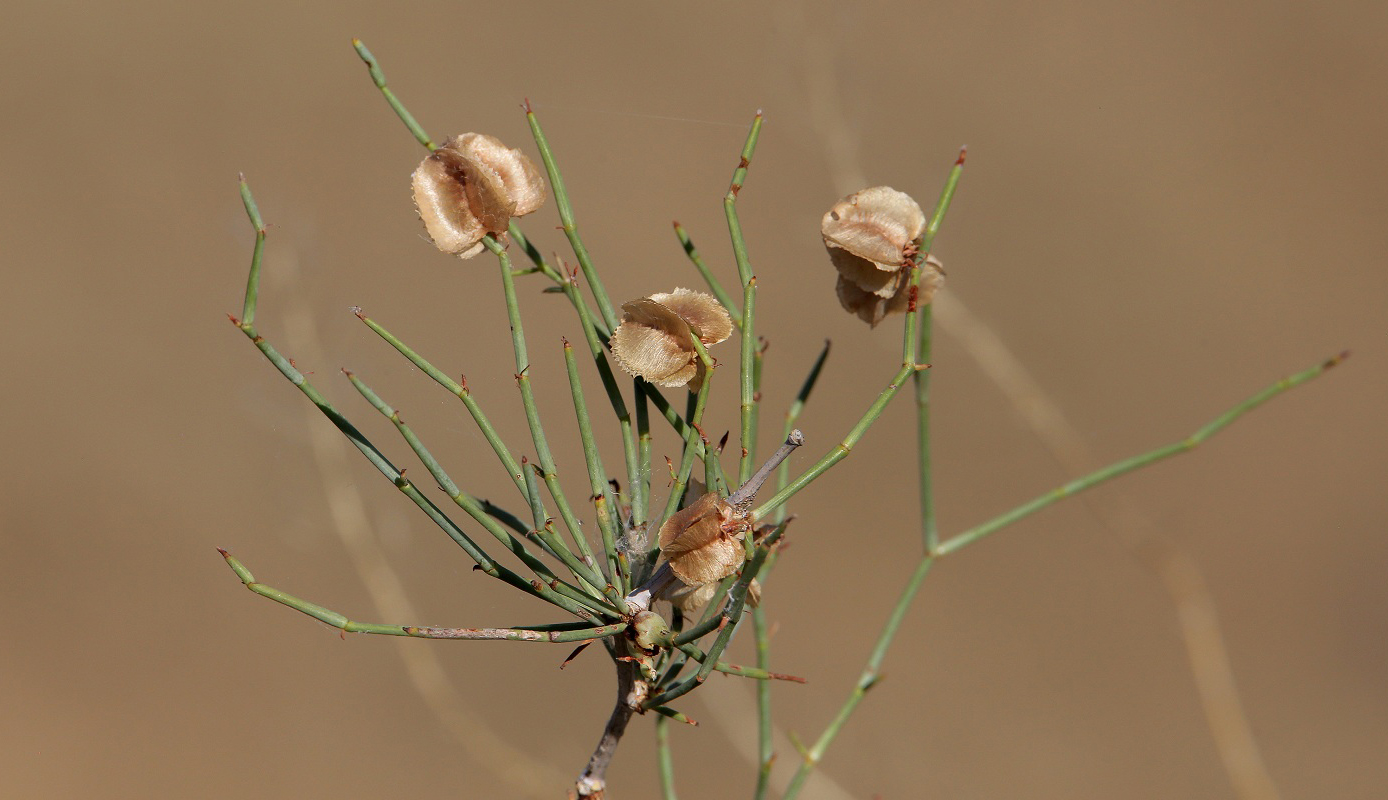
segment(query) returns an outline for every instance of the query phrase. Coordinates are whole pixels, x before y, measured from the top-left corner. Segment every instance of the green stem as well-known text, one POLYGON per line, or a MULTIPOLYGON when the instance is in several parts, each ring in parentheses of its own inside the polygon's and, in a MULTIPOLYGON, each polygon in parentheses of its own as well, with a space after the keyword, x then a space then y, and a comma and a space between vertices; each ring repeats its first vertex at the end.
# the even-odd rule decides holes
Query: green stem
MULTIPOLYGON (((771 771, 774 760, 773 731, 771 703, 771 687, 769 682, 764 681, 757 684, 756 689, 758 724, 758 776, 753 800, 764 800, 769 790, 771 771)), ((759 607, 752 611, 757 667, 762 670, 767 670, 769 663, 769 639, 767 623, 763 609, 759 607)))
MULTIPOLYGON (((497 256, 503 283, 503 289, 510 325, 516 371, 515 378, 521 393, 523 407, 540 466, 544 473, 542 477, 573 540, 586 561, 593 561, 593 554, 580 523, 566 499, 558 479, 556 466, 540 420, 528 373, 529 361, 509 257, 505 249, 492 237, 488 236, 482 242, 497 256)), ((612 587, 604 587, 604 592, 612 601, 620 603, 621 595, 612 587)))
POLYGON ((648 397, 643 387, 647 385, 646 381, 638 377, 633 379, 636 425, 638 437, 638 477, 633 490, 633 526, 644 525, 649 518, 650 508, 651 452, 652 446, 652 433, 650 428, 649 407, 648 397))
POLYGON ((1220 431, 1241 416, 1280 394, 1318 377, 1348 357, 1347 351, 1277 382, 1220 415, 1184 440, 1115 463, 1086 475, 945 541, 936 550, 922 558, 898 601, 873 650, 866 667, 848 700, 813 747, 802 753, 803 760, 783 798, 793 798, 822 757, 825 750, 866 693, 878 679, 880 665, 895 635, 906 610, 929 569, 935 561, 972 543, 1057 501, 1127 473, 1190 450, 1220 431))
POLYGON ((681 244, 687 256, 701 275, 716 298, 729 312, 734 324, 741 326, 742 314, 735 301, 709 269, 695 247, 687 232, 679 222, 675 221, 673 225, 675 233, 681 244))
POLYGON ((460 399, 479 430, 507 471, 521 495, 529 501, 520 466, 474 397, 464 377, 462 381, 455 381, 429 362, 374 320, 368 317, 360 307, 351 307, 351 311, 374 332, 387 342, 429 377, 460 399))
POLYGON ((736 201, 744 183, 750 162, 756 147, 763 121, 762 113, 759 109, 755 116, 742 150, 739 163, 733 174, 728 191, 725 195, 723 203, 739 275, 739 283, 745 286, 752 277, 752 272, 736 208, 736 201))
MULTIPOLYGON (((591 618, 592 614, 573 600, 559 595, 543 584, 533 584, 514 572, 496 563, 433 503, 421 494, 418 490, 357 428, 332 406, 295 366, 258 333, 255 326, 233 318, 232 322, 242 331, 282 375, 301 391, 367 459, 474 560, 482 571, 528 593, 557 605, 582 618, 591 618)), ((247 295, 258 295, 259 273, 255 273, 247 288, 247 295)), ((250 194, 248 186, 242 196, 250 194)))
POLYGON ((564 232, 578 261, 609 331, 616 330, 618 319, 613 305, 598 275, 579 233, 565 185, 552 152, 536 117, 527 101, 525 108, 528 123, 547 172, 564 232))
POLYGON ((266 227, 243 174, 239 178, 239 190, 246 212, 255 231, 255 242, 243 305, 242 324, 253 325, 257 306, 259 281, 266 233, 266 227))
POLYGON ((761 406, 761 391, 765 352, 768 346, 765 339, 759 339, 758 345, 755 349, 753 355, 752 382, 752 405, 750 417, 748 440, 748 463, 756 463, 758 437, 759 433, 759 421, 761 406))
POLYGON ((665 715, 659 715, 655 720, 655 729, 658 766, 663 800, 677 800, 674 781, 673 762, 669 739, 668 724, 670 719, 665 715))
POLYGON ((218 548, 227 563, 250 591, 308 615, 344 632, 440 639, 503 640, 559 643, 591 640, 612 636, 623 632, 629 624, 622 622, 602 626, 574 628, 555 626, 541 626, 510 628, 448 628, 409 626, 355 622, 340 613, 255 581, 248 569, 226 551, 218 548))
MULTIPOLYGON (((923 541, 926 552, 934 552, 939 540, 934 502, 931 458, 929 388, 931 376, 929 370, 919 370, 914 376, 917 413, 919 500, 923 541)), ((923 263, 929 253, 956 191, 966 156, 966 149, 962 147, 956 161, 948 176, 934 211, 922 236, 920 251, 916 258, 917 265, 923 263)), ((932 309, 929 303, 921 305, 918 315, 918 337, 915 347, 914 360, 928 365, 931 359, 932 347, 932 309)), ((917 269, 913 279, 912 287, 918 286, 921 270, 917 269)))
POLYGON ((757 349, 753 330, 757 277, 751 276, 744 285, 744 313, 741 327, 739 384, 740 394, 740 436, 741 452, 739 466, 739 484, 746 482, 753 470, 753 455, 755 448, 754 423, 756 397, 755 384, 757 361, 756 353, 757 349))
POLYGON ((880 665, 917 591, 933 563, 933 558, 927 556, 917 566, 892 611, 871 653, 867 663, 848 699, 814 745, 802 751, 802 761, 783 795, 783 800, 790 800, 797 795, 811 772, 822 758, 825 751, 859 703, 880 678, 880 665))
MULTIPOLYGON (((833 448, 815 464, 776 493, 772 498, 753 511, 753 519, 762 519, 770 512, 775 510, 833 466, 848 456, 853 448, 903 386, 907 378, 916 368, 914 364, 905 363, 892 378, 860 419, 840 443, 833 448)), ((908 328, 912 319, 915 315, 909 315, 908 328)))
POLYGON ((608 574, 612 576, 618 592, 625 596, 628 585, 627 578, 619 563, 616 542, 618 534, 616 520, 618 510, 611 496, 610 489, 594 437, 572 347, 566 338, 563 342, 563 352, 587 470, 591 494, 608 564, 608 574))
POLYGON ((354 38, 351 43, 361 59, 366 65, 371 78, 396 114, 420 144, 433 152, 436 146, 414 117, 396 97, 388 86, 384 75, 375 58, 360 39, 354 38))
POLYGON ((1061 500, 1120 476, 1173 456, 1192 450, 1245 414, 1280 394, 1316 378, 1348 357, 1348 352, 1344 352, 1308 369, 1278 381, 1222 414, 1183 440, 1114 463, 1062 485, 988 521, 967 530, 941 543, 934 553, 939 556, 948 555, 994 532, 1061 500))
MULTIPOLYGON (((532 505, 532 514, 535 526, 533 532, 549 552, 567 566, 577 579, 584 583, 594 594, 605 596, 603 590, 607 582, 592 565, 585 563, 576 557, 554 530, 552 519, 545 516, 543 508, 532 505)), ((522 468, 530 496, 539 499, 540 493, 537 482, 537 469, 522 457, 522 468)))
POLYGON ((758 110, 745 141, 738 165, 735 169, 723 202, 728 229, 738 271, 740 284, 744 287, 743 310, 740 328, 741 339, 740 358, 740 433, 741 455, 739 470, 739 482, 745 482, 752 472, 751 454, 755 446, 752 439, 754 349, 756 342, 754 330, 754 305, 756 286, 737 210, 737 200, 746 178, 748 168, 756 147, 763 121, 762 112, 758 110))
MULTIPOLYGON (((641 473, 641 464, 631 416, 610 364, 603 340, 599 336, 600 329, 579 293, 574 276, 561 284, 578 314, 588 348, 618 422, 623 445, 623 454, 635 513, 641 473)), ((644 512, 638 519, 644 523, 644 512)))
MULTIPOLYGON (((715 661, 711 669, 728 674, 746 677, 761 681, 781 680, 798 683, 806 683, 806 679, 795 676, 772 672, 760 667, 754 668, 741 666, 720 661, 715 661)), ((707 663, 707 655, 698 646, 691 643, 686 643, 678 646, 680 650, 698 662, 707 663)))
MULTIPOLYGON (((552 589, 583 604, 597 612, 620 618, 626 614, 626 609, 603 598, 600 592, 590 594, 560 580, 547 565, 532 554, 525 545, 485 512, 478 501, 460 489, 414 432, 402 419, 397 410, 389 406, 368 386, 349 370, 343 370, 351 382, 369 403, 392 422, 438 484, 455 503, 506 547, 552 589)), ((574 577, 583 577, 591 582, 598 579, 589 569, 585 574, 576 572, 574 577)), ((551 554, 558 558, 558 554, 551 549, 551 554)))
MULTIPOLYGON (((919 500, 923 541, 926 552, 933 552, 938 545, 939 541, 933 494, 930 436, 930 406, 929 391, 931 370, 922 370, 915 373, 915 395, 917 412, 919 500)), ((932 349, 932 305, 924 304, 919 311, 919 338, 917 348, 917 358, 924 363, 929 363, 932 349)))

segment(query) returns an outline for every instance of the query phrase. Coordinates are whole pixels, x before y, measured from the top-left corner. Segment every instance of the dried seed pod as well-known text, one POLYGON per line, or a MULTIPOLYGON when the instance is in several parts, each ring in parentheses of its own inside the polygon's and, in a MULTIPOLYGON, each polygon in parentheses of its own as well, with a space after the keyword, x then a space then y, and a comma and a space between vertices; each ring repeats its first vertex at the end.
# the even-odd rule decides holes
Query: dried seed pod
POLYGON ((738 517, 734 508, 714 491, 699 497, 695 502, 671 516, 659 530, 659 547, 675 577, 688 586, 695 587, 721 580, 736 571, 744 561, 745 551, 741 540, 746 530, 745 520, 738 517))
MULTIPOLYGON (((837 293, 843 307, 874 326, 888 314, 905 310, 908 304, 909 267, 916 252, 916 242, 925 229, 926 217, 916 202, 906 194, 888 187, 871 187, 843 198, 823 217, 821 229, 826 248, 839 275, 837 293)), ((929 303, 942 277, 938 261, 928 260, 920 284, 919 302, 929 303)))
POLYGON ((926 218, 919 206, 910 196, 889 187, 872 187, 852 194, 837 202, 823 218, 821 228, 826 247, 842 249, 884 271, 895 272, 904 264, 912 244, 924 231, 926 218))
POLYGON ((510 149, 493 137, 474 132, 449 138, 419 165, 412 177, 415 205, 431 239, 440 250, 466 259, 482 251, 481 239, 489 233, 499 234, 507 230, 511 218, 529 213, 539 208, 545 200, 544 182, 540 172, 520 150, 510 149))
POLYGON ((702 384, 704 368, 694 345, 694 330, 703 344, 709 346, 722 342, 731 335, 734 326, 727 312, 712 295, 678 287, 672 293, 659 293, 623 304, 624 319, 611 338, 612 351, 620 366, 627 372, 662 387, 689 386, 693 391, 702 384))
MULTIPOLYGON (((868 291, 841 272, 836 287, 839 300, 844 309, 857 315, 874 327, 889 314, 906 310, 909 299, 908 289, 911 273, 910 269, 902 269, 895 273, 885 292, 868 291)), ((918 286, 917 304, 928 304, 943 282, 944 274, 941 261, 930 255, 921 265, 922 274, 918 286)))

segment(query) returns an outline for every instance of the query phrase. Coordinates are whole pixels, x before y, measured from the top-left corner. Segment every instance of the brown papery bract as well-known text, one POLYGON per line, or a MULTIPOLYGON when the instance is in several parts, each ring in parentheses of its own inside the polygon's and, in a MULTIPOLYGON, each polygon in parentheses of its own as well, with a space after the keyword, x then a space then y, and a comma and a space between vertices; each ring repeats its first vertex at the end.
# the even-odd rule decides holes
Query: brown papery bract
POLYGON ((838 201, 822 218, 821 229, 826 247, 839 248, 874 264, 877 269, 894 272, 902 267, 909 253, 908 249, 925 230, 926 218, 919 205, 908 195, 884 186, 861 190, 838 201))
MULTIPOLYGON (((840 271, 836 288, 838 297, 844 309, 855 314, 874 327, 888 315, 905 311, 909 303, 909 285, 911 269, 903 269, 892 275, 884 290, 869 291, 840 271)), ((941 262, 931 255, 921 265, 922 274, 918 285, 917 304, 927 304, 931 302, 935 293, 943 283, 944 275, 941 262)))
MULTIPOLYGON (((927 219, 919 206, 909 195, 881 185, 862 190, 839 200, 822 218, 821 231, 826 249, 838 273, 837 294, 844 308, 874 326, 889 314, 905 310, 909 303, 908 287, 918 239, 924 231, 927 219)), ((938 261, 929 258, 923 265, 917 303, 929 303, 944 275, 938 261)))
POLYGON ((464 258, 472 257, 483 249, 481 239, 488 234, 501 234, 507 230, 511 218, 530 213, 543 205, 546 193, 543 178, 533 163, 519 150, 509 149, 496 138, 482 134, 468 133, 450 138, 426 158, 414 172, 412 182, 416 207, 431 239, 440 250, 464 258))
POLYGON ((627 372, 662 387, 688 386, 693 390, 701 386, 704 368, 694 344, 694 331, 698 332, 700 342, 708 346, 724 341, 731 335, 733 328, 728 312, 710 294, 678 288, 669 293, 659 293, 623 304, 624 319, 611 338, 612 351, 620 366, 627 372))
POLYGON ((692 587, 721 580, 734 572, 743 563, 745 552, 741 539, 746 527, 740 523, 732 506, 715 492, 705 494, 688 507, 677 512, 661 527, 658 540, 662 556, 667 560, 672 571, 681 582, 692 587))

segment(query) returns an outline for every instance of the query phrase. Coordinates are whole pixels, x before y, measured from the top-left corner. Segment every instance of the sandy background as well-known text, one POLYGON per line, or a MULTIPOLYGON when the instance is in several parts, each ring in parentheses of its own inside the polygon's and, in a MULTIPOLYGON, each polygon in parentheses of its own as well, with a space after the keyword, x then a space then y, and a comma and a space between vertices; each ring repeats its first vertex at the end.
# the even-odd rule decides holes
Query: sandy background
MULTIPOLYGON (((423 153, 383 104, 348 43, 359 35, 377 52, 395 89, 435 137, 476 129, 529 149, 519 101, 531 97, 558 152, 585 236, 613 294, 625 298, 696 282, 668 227, 679 218, 724 276, 733 274, 719 204, 753 111, 768 119, 741 205, 771 349, 766 370, 767 437, 824 337, 836 348, 804 422, 803 468, 840 437, 896 367, 898 326, 870 330, 838 309, 816 225, 854 171, 932 202, 959 145, 970 145, 968 170, 938 245, 952 292, 1002 337, 1081 432, 1094 466, 1177 439, 1272 380, 1350 347, 1347 365, 1246 419, 1201 450, 1052 510, 937 565, 871 693, 829 753, 822 770, 857 797, 1235 798, 1210 738, 1167 592, 1103 521, 1127 508, 1187 552, 1208 582, 1252 729, 1284 797, 1377 798, 1388 785, 1388 629, 1384 315, 1388 10, 1380 3, 1012 3, 765 6, 535 3, 501 6, 253 3, 9 4, 0 96, 0 239, 6 292, 0 582, 0 793, 8 797, 559 797, 586 757, 611 706, 611 671, 595 651, 559 673, 567 647, 348 637, 244 591, 213 549, 227 546, 263 580, 364 620, 383 621, 345 549, 329 502, 371 534, 419 611, 412 623, 502 626, 557 618, 471 571, 467 559, 354 453, 313 443, 329 427, 223 317, 239 308, 251 241, 234 182, 244 169, 272 226, 260 327, 400 463, 405 449, 336 371, 350 365, 402 410, 471 491, 511 502, 513 493, 456 402, 401 360, 344 309, 356 303, 470 383, 518 452, 527 452, 494 268, 484 259, 459 265, 421 241, 406 178, 423 153), (452 688, 422 700, 401 657, 432 648, 452 688), (523 756, 496 755, 488 731, 523 756)), ((795 540, 767 592, 776 667, 811 679, 774 688, 779 723, 812 739, 844 698, 918 553, 909 403, 902 402, 797 507, 795 540)), ((985 519, 1070 477, 955 338, 943 334, 934 356, 939 510, 947 534, 985 519)), ((681 705, 703 725, 673 731, 682 797, 749 797, 753 772, 734 739, 744 686, 718 678, 681 705)), ((557 341, 578 331, 562 300, 523 282, 534 368, 571 496, 585 491, 557 341)), ((636 720, 611 773, 618 798, 656 796, 650 720, 636 720)), ((525 223, 545 250, 563 247, 552 205, 525 223)), ((718 431, 736 418, 732 381, 716 398, 718 431)), ((841 797, 822 783, 805 797, 841 797)))

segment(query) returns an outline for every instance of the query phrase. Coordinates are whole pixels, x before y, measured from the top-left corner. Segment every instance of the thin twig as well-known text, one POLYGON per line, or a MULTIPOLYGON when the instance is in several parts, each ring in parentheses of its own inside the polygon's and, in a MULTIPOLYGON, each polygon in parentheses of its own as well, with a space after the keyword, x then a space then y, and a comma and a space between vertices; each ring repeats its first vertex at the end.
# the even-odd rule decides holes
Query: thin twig
POLYGON ((640 681, 635 664, 620 661, 617 665, 617 701, 600 738, 585 768, 575 783, 575 793, 578 798, 594 798, 600 800, 605 797, 606 784, 605 774, 638 703, 635 696, 637 687, 640 681))
POLYGON ((936 551, 923 557, 903 592, 868 661, 868 665, 847 701, 816 743, 808 749, 783 800, 789 800, 796 795, 806 775, 813 770, 842 725, 877 679, 879 665, 894 637, 901 619, 930 567, 936 560, 959 550, 1058 501, 1133 471, 1191 450, 1226 427, 1239 417, 1280 394, 1315 378, 1341 362, 1348 354, 1342 353, 1315 366, 1277 382, 1223 413, 1188 437, 1179 442, 1119 461, 1074 480, 977 526, 944 541, 936 551))

